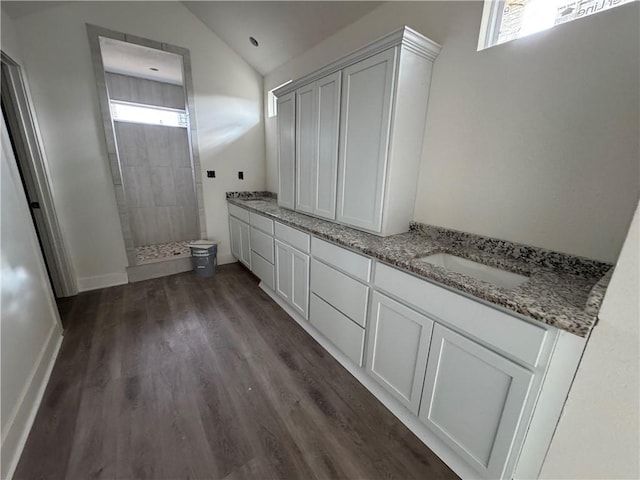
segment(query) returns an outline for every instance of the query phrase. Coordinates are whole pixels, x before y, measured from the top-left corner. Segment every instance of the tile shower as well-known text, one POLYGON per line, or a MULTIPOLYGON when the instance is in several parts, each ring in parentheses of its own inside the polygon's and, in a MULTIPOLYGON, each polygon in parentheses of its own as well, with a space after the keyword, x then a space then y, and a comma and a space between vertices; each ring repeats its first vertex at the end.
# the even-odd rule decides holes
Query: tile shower
MULTIPOLYGON (((188 128, 181 127, 119 121, 114 119, 114 131, 131 234, 136 253, 136 263, 156 262, 165 259, 188 256, 190 251, 186 245, 189 241, 199 238, 198 213, 191 158, 188 128)), ((105 73, 109 99, 134 104, 185 110, 185 94, 182 86, 112 73, 105 73)))

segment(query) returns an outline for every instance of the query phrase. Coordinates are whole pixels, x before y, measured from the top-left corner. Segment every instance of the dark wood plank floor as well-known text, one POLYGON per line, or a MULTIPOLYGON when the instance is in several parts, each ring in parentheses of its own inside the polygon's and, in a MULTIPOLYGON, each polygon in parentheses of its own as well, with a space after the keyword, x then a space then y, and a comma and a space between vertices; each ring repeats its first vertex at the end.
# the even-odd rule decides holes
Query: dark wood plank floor
POLYGON ((16 479, 165 478, 267 479, 379 478, 452 479, 458 477, 447 467, 287 315, 257 285, 257 279, 237 264, 220 267, 214 279, 203 279, 189 273, 81 294, 59 302, 65 328, 64 342, 16 474, 16 479))

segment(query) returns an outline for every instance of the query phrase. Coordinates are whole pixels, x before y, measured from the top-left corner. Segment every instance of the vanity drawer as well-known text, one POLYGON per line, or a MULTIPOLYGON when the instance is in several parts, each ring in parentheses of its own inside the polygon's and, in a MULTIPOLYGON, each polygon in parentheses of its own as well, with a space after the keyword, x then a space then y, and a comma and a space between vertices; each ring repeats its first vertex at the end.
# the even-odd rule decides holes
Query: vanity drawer
POLYGON ((252 251, 258 254, 271 263, 274 264, 274 239, 270 236, 254 227, 251 227, 251 239, 250 243, 252 251))
POLYGON ((369 287, 334 269, 312 258, 311 269, 311 291, 327 302, 335 308, 363 327, 365 326, 369 287))
POLYGON ((229 214, 247 223, 249 223, 249 211, 246 210, 233 204, 228 204, 228 208, 229 214))
POLYGON ((252 272, 262 280, 270 289, 274 290, 275 286, 274 275, 274 265, 270 263, 255 252, 255 251, 251 251, 251 266, 252 272))
POLYGON ((290 245, 302 252, 309 253, 310 247, 310 235, 290 227, 277 222, 275 222, 275 236, 277 239, 290 245))
POLYGON ((272 236, 273 236, 274 232, 274 221, 262 215, 253 212, 249 212, 250 225, 272 236))
POLYGON ((311 241, 311 252, 314 257, 318 258, 340 270, 365 282, 370 282, 372 260, 371 259, 352 252, 346 249, 314 237, 311 241))
POLYGON ((544 342, 549 330, 543 326, 528 322, 466 297, 378 262, 376 268, 374 283, 377 288, 394 296, 403 302, 439 319, 471 336, 492 346, 534 367, 537 365, 544 342))
POLYGON ((354 362, 359 366, 362 366, 364 346, 364 334, 365 330, 353 322, 340 312, 314 294, 310 294, 310 313, 309 315, 310 323, 328 339, 341 351, 354 362))

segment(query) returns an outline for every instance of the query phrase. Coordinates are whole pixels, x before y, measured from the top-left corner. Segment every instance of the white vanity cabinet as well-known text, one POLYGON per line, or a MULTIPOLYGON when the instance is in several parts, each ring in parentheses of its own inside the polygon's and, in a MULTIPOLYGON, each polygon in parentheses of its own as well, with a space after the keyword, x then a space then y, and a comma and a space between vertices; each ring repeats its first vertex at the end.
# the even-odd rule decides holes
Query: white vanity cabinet
POLYGON ((295 166, 295 92, 291 92, 277 98, 277 137, 279 161, 278 162, 278 205, 285 208, 295 209, 295 177, 296 173, 295 166))
POLYGON ((431 319, 382 294, 374 292, 372 300, 369 326, 366 371, 414 414, 418 414, 432 331, 434 323, 431 319))
POLYGON ((426 425, 486 478, 502 478, 526 403, 534 375, 528 370, 484 347, 440 325, 436 325, 433 334, 419 416, 426 425))
POLYGON ((539 473, 585 344, 585 339, 459 293, 269 218, 230 204, 231 247, 234 255, 246 264, 248 248, 250 269, 262 280, 260 286, 332 355, 462 478, 535 478, 539 473))
POLYGON ((390 235, 407 231, 413 213, 433 63, 440 50, 440 46, 409 28, 404 27, 304 77, 278 89, 274 93, 287 109, 279 123, 280 205, 325 218, 382 236, 390 235), (290 206, 290 181, 281 173, 289 174, 291 163, 289 142, 291 124, 289 106, 295 103, 295 150, 295 207, 290 206), (337 148, 337 176, 336 171, 336 144, 337 148))
POLYGON ((503 478, 510 476, 529 424, 556 338, 557 331, 547 326, 523 320, 378 262, 374 282, 376 290, 370 316, 367 371, 421 420, 426 427, 456 453, 483 478, 503 478), (385 333, 375 324, 386 321, 389 325, 385 333), (398 301, 385 297, 387 293, 398 301))
POLYGON ((304 319, 308 319, 309 295, 309 235, 292 228, 275 222, 275 292, 304 319))
POLYGON ((336 72, 300 88, 296 92, 296 210, 329 219, 335 219, 339 118, 340 104, 341 72, 336 72))
POLYGON ((251 268, 251 256, 250 237, 249 216, 249 212, 235 205, 229 204, 229 219, 230 237, 231 251, 232 255, 249 268, 251 268))

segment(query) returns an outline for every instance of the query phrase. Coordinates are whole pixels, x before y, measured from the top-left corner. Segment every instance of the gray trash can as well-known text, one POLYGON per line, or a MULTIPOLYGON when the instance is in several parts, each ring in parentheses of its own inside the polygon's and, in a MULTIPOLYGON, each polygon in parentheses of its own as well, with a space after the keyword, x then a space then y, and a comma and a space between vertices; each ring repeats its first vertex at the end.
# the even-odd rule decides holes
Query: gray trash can
POLYGON ((217 263, 217 243, 205 240, 200 240, 190 244, 192 262, 193 268, 197 275, 204 277, 211 277, 215 274, 215 270, 217 263))

